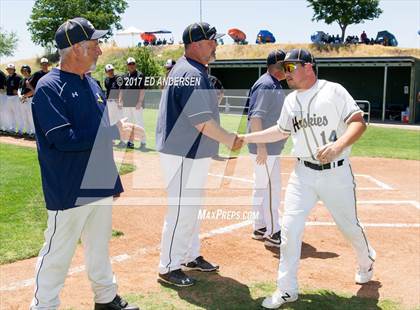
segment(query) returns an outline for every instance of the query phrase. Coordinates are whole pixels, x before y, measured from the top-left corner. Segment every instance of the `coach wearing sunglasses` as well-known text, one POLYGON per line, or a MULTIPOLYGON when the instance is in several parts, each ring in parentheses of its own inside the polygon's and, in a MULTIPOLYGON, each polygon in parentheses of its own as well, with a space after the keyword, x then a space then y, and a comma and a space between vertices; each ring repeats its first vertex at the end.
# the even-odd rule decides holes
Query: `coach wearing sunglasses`
POLYGON ((171 70, 167 78, 168 84, 163 90, 160 105, 156 133, 156 141, 157 149, 160 153, 160 162, 166 181, 168 200, 168 207, 162 233, 161 248, 159 268, 159 280, 177 286, 192 286, 196 281, 183 272, 183 270, 196 270, 204 272, 216 271, 219 267, 207 261, 200 255, 200 245, 199 234, 200 228, 198 216, 202 201, 203 190, 207 177, 211 158, 218 154, 219 141, 232 149, 239 148, 242 144, 235 134, 225 131, 220 125, 217 98, 217 93, 209 80, 206 65, 215 60, 217 44, 216 40, 224 34, 218 34, 215 28, 206 23, 195 23, 188 26, 183 33, 183 42, 185 46, 185 55, 179 59, 171 70))

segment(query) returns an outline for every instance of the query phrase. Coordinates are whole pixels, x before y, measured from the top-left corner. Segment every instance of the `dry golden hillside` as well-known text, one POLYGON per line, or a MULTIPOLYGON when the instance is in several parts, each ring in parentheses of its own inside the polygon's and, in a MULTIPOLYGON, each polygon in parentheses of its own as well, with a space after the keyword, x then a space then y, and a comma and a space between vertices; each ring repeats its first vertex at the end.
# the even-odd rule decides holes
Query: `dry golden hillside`
MULTIPOLYGON (((318 46, 310 44, 300 44, 276 44, 254 45, 219 45, 217 52, 217 59, 264 59, 271 50, 280 48, 287 51, 293 48, 309 48, 315 57, 374 57, 411 56, 420 58, 420 48, 414 48, 387 47, 379 45, 328 45, 318 46)), ((178 59, 183 53, 183 45, 173 45, 171 46, 157 46, 151 47, 155 56, 160 60, 164 61, 169 58, 178 59)), ((117 47, 110 44, 103 46, 103 54, 99 59, 99 63, 104 63, 113 62, 114 59, 120 57, 125 54, 126 49, 117 47)), ((36 58, 20 60, 14 62, 17 68, 24 64, 30 65, 35 72, 39 66, 36 58)), ((4 69, 6 64, 2 63, 0 68, 4 69)))

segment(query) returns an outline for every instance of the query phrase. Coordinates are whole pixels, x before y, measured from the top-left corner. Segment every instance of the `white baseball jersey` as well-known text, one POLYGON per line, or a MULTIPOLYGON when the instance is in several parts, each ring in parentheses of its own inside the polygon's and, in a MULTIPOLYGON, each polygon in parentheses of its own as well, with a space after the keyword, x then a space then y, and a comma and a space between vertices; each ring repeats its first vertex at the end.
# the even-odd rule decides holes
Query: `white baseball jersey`
MULTIPOLYGON (((328 143, 336 141, 340 137, 341 137, 347 128, 347 122, 355 113, 363 113, 352 97, 342 85, 324 80, 318 80, 310 89, 302 91, 295 90, 286 97, 284 104, 278 123, 279 128, 283 133, 291 134, 293 142, 293 147, 292 154, 302 159, 318 163, 316 159, 317 149, 328 143)), ((348 146, 336 159, 348 157, 352 146, 348 146)))

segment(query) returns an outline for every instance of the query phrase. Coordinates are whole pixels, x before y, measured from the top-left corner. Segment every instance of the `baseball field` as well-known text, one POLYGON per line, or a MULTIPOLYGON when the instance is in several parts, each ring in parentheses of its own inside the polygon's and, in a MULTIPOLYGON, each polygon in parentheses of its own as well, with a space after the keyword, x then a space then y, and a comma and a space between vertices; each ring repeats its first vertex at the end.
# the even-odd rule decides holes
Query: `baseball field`
MULTIPOLYGON (((263 243, 251 239, 251 197, 253 181, 251 161, 245 147, 240 153, 230 153, 226 148, 220 147, 221 159, 212 161, 206 191, 205 208, 211 216, 204 216, 201 227, 202 251, 206 258, 220 265, 220 272, 215 274, 191 274, 200 281, 195 287, 179 289, 162 286, 156 282, 161 232, 165 211, 166 198, 157 154, 154 148, 154 132, 156 121, 156 110, 145 110, 148 152, 115 150, 115 158, 120 167, 125 191, 115 202, 113 213, 113 237, 111 241, 111 257, 121 293, 130 301, 136 302, 144 309, 259 309, 262 299, 275 290, 279 252, 265 248, 263 243)), ((299 276, 302 291, 298 301, 287 305, 286 309, 420 309, 420 189, 420 131, 376 127, 371 124, 362 138, 353 148, 351 161, 357 184, 358 215, 377 254, 373 281, 362 286, 354 284, 355 255, 349 244, 340 233, 325 208, 320 203, 312 211, 306 224, 299 276)), ((43 242, 43 232, 46 226, 46 212, 43 200, 37 155, 34 141, 0 135, 0 264, 0 297, 2 309, 28 309, 34 285, 34 271, 36 256, 43 242)), ((93 297, 84 267, 82 246, 78 245, 61 297, 63 309, 92 309, 93 297)), ((290 156, 290 142, 282 154, 282 187, 286 185, 296 159, 290 156)), ((235 132, 240 125, 240 116, 222 115, 222 126, 235 132)))

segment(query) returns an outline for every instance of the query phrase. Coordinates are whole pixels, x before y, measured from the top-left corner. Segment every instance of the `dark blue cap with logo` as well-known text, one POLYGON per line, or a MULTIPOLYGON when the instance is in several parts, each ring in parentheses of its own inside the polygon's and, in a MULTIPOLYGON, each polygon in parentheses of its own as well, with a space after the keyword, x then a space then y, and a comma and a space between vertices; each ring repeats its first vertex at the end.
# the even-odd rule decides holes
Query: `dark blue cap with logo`
POLYGON ((275 64, 280 61, 283 61, 285 58, 286 54, 283 50, 279 49, 277 50, 273 50, 275 51, 270 52, 267 58, 267 66, 269 66, 275 64))
POLYGON ((216 40, 222 37, 226 34, 217 33, 216 28, 211 26, 207 23, 201 22, 203 23, 195 23, 190 25, 186 27, 183 33, 183 43, 186 44, 203 40, 216 40))
POLYGON ((110 31, 106 30, 96 30, 90 21, 84 18, 80 17, 76 17, 65 22, 59 27, 55 34, 56 45, 58 49, 63 49, 71 46, 77 43, 88 40, 95 40, 100 38, 106 35, 110 31))

